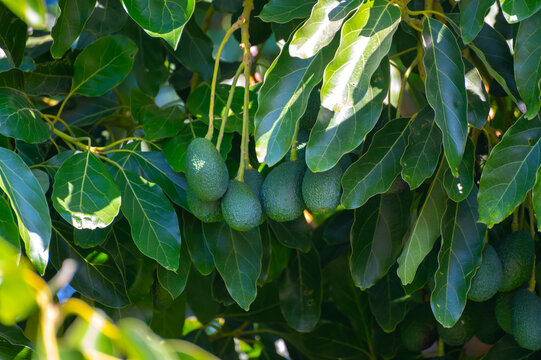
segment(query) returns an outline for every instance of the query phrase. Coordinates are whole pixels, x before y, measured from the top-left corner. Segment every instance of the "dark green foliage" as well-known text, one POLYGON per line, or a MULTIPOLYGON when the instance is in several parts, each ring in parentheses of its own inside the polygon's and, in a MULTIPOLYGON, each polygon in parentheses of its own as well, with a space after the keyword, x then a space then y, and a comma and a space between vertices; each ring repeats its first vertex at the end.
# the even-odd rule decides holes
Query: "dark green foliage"
POLYGON ((483 253, 483 258, 481 266, 477 270, 476 275, 472 278, 472 282, 470 290, 468 293, 468 298, 474 301, 484 302, 495 295, 501 285, 502 279, 502 265, 495 249, 490 244, 486 244, 483 253))
POLYGON ((294 162, 286 162, 279 165, 272 170, 267 176, 263 184, 261 197, 266 215, 273 220, 280 222, 295 220, 302 215, 304 208, 304 203, 302 197, 302 179, 304 174, 305 168, 304 164, 299 161, 294 162))
POLYGON ((495 297, 489 301, 478 304, 475 310, 481 312, 481 317, 479 322, 479 326, 475 335, 479 340, 487 344, 493 344, 497 342, 505 333, 500 327, 495 316, 495 297))
POLYGON ((221 206, 221 200, 205 201, 198 198, 190 187, 186 190, 186 194, 188 206, 191 213, 200 220, 206 223, 216 222, 223 221, 221 206))
POLYGON ((511 311, 513 302, 514 292, 508 292, 506 293, 499 293, 496 297, 496 301, 494 310, 494 314, 498 324, 506 333, 511 333, 511 311))
POLYGON ((530 277, 534 260, 534 243, 530 235, 524 231, 519 231, 511 234, 501 241, 497 243, 495 247, 502 263, 503 271, 502 282, 499 291, 509 291, 515 289, 523 283, 530 277))
POLYGON ((244 183, 248 185, 252 190, 258 199, 260 199, 261 195, 261 191, 264 179, 263 175, 256 169, 250 168, 245 170, 244 175, 244 183))
POLYGON ((240 231, 246 231, 251 229, 258 225, 260 222, 262 214, 261 204, 257 196, 247 184, 235 180, 231 180, 227 191, 222 200, 221 208, 225 222, 233 229, 240 231))
POLYGON ((438 332, 443 341, 447 344, 451 346, 457 346, 465 344, 475 333, 477 329, 479 321, 479 314, 474 313, 473 309, 466 308, 462 315, 454 326, 450 328, 445 328, 438 323, 438 332))
POLYGON ((519 289, 514 294, 511 312, 511 331, 515 340, 523 348, 536 351, 541 349, 541 300, 538 296, 527 289, 519 289))
POLYGON ((410 311, 410 312, 400 327, 400 334, 403 346, 409 351, 418 352, 425 349, 434 343, 437 338, 436 322, 429 308, 425 306, 420 306, 410 311))
POLYGON ((318 173, 314 173, 308 169, 305 172, 302 184, 302 193, 304 201, 308 210, 315 214, 323 214, 333 210, 338 206, 340 201, 341 187, 340 181, 342 173, 342 171, 339 165, 338 165, 327 171, 318 173))

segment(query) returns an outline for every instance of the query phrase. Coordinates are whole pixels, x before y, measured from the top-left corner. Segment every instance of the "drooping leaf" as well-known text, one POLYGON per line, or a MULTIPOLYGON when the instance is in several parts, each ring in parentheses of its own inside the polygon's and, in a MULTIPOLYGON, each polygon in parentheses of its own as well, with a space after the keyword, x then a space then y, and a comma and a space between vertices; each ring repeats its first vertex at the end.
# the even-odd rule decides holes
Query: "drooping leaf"
POLYGON ((209 275, 214 268, 214 262, 211 254, 208 248, 204 234, 203 235, 202 223, 190 213, 186 211, 183 211, 183 230, 184 242, 185 242, 193 264, 196 269, 203 275, 209 275))
POLYGON ((304 18, 310 15, 312 8, 316 2, 316 0, 270 0, 263 8, 258 16, 264 21, 266 22, 287 23, 294 19, 300 18, 304 18))
POLYGON ((0 196, 0 240, 5 241, 13 245, 16 249, 20 249, 19 234, 19 230, 17 226, 13 217, 12 211, 8 202, 4 198, 0 196))
POLYGON ((536 180, 537 178, 536 183, 533 189, 532 194, 533 198, 532 198, 535 215, 537 219, 537 223, 538 229, 540 229, 541 231, 541 167, 537 170, 536 180))
POLYGON ((297 331, 302 332, 310 332, 315 326, 319 320, 321 311, 322 293, 322 283, 319 256, 315 249, 306 253, 302 253, 298 250, 292 254, 291 261, 279 281, 279 286, 280 306, 284 317, 289 325, 297 331))
POLYGON ((196 0, 152 0, 148 1, 138 0, 121 0, 125 9, 131 18, 140 26, 144 29, 150 32, 160 34, 166 34, 186 24, 190 18, 194 10, 196 0))
POLYGON ((111 35, 99 39, 89 45, 80 53, 75 61, 72 88, 71 92, 81 94, 87 96, 97 96, 102 95, 119 84, 130 72, 133 65, 135 55, 138 50, 137 46, 132 40, 120 35, 111 35))
POLYGON ((279 242, 274 234, 268 225, 265 224, 260 227, 260 232, 262 240, 262 249, 263 253, 262 260, 262 271, 258 280, 258 285, 262 285, 271 282, 281 274, 288 264, 290 259, 291 251, 289 248, 279 242))
POLYGON ((259 92, 258 99, 258 108, 254 118, 255 126, 256 152, 260 162, 265 162, 271 167, 283 158, 291 146, 298 121, 306 109, 311 91, 322 79, 325 66, 332 58, 337 45, 337 40, 311 58, 307 59, 292 58, 289 54, 288 44, 284 45, 279 56, 275 60, 265 75, 265 80, 259 92))
POLYGON ((6 6, 16 15, 30 26, 37 29, 42 29, 46 27, 46 8, 44 0, 2 0, 5 6, 6 6))
POLYGON ((185 291, 186 291, 188 304, 196 317, 202 324, 206 324, 212 321, 220 311, 220 306, 213 298, 211 292, 212 285, 215 274, 215 272, 213 272, 207 276, 202 275, 196 271, 190 271, 189 277, 185 291))
POLYGON ((477 35, 482 28, 484 23, 484 19, 490 7, 494 4, 495 0, 464 0, 459 3, 460 13, 460 28, 463 42, 466 44, 471 42, 477 35))
POLYGON ((447 196, 443 186, 443 171, 441 168, 444 164, 440 162, 440 167, 436 173, 435 177, 418 212, 418 216, 411 228, 410 232, 401 254, 397 261, 399 266, 397 270, 398 275, 405 286, 414 280, 417 269, 423 260, 429 253, 440 234, 440 220, 444 214, 447 196))
POLYGON ((321 103, 325 108, 337 112, 354 105, 358 100, 364 96, 370 87, 370 83, 373 74, 389 51, 393 35, 397 28, 400 21, 400 9, 384 0, 376 0, 363 3, 352 17, 344 23, 341 33, 340 45, 333 60, 326 66, 321 93, 321 103))
POLYGON ((231 296, 241 308, 248 311, 251 303, 256 299, 257 290, 256 284, 261 272, 261 260, 262 254, 260 233, 258 227, 245 232, 241 232, 233 230, 224 223, 203 223, 203 231, 208 247, 214 259, 214 262, 218 271, 222 277, 231 296))
POLYGON ((424 22, 423 35, 423 45, 425 53, 423 59, 426 70, 426 78, 425 87, 428 102, 435 112, 435 121, 442 131, 445 157, 454 176, 458 176, 458 167, 463 156, 467 135, 467 99, 464 80, 465 72, 461 53, 455 38, 450 29, 437 20, 427 17, 424 22))
POLYGON ((122 212, 130 224, 133 239, 139 250, 145 255, 157 261, 160 265, 169 270, 177 270, 179 263, 179 255, 181 239, 178 220, 174 209, 160 188, 155 184, 147 181, 131 171, 121 170, 116 177, 116 181, 122 193, 122 203, 121 208, 122 212))
POLYGON ((504 16, 508 23, 515 23, 526 19, 536 13, 541 9, 541 1, 537 0, 500 0, 501 10, 504 16))
POLYGON ((157 272, 157 277, 160 284, 171 296, 175 300, 184 290, 189 275, 191 264, 190 259, 185 242, 181 245, 178 269, 174 271, 164 269, 163 267, 159 266, 157 272))
POLYGON ((459 176, 455 178, 448 167, 446 167, 443 177, 443 185, 450 199, 454 200, 456 202, 460 202, 466 199, 474 185, 475 148, 472 142, 468 139, 463 158, 458 168, 459 176))
POLYGON ((521 118, 505 133, 501 141, 493 148, 485 165, 481 176, 478 200, 479 204, 479 221, 484 223, 490 228, 504 219, 524 200, 528 192, 535 184, 537 170, 541 161, 541 120, 537 117, 531 120, 521 118))
POLYGON ((39 143, 48 139, 50 135, 49 128, 39 113, 27 99, 22 92, 13 89, 5 88, 0 88, 0 133, 7 136, 22 140, 29 143, 39 143))
POLYGON ((0 29, 0 47, 5 53, 11 64, 16 67, 20 66, 23 59, 27 36, 27 25, 13 14, 7 7, 0 3, 0 21, 3 25, 0 29))
MULTIPOLYGON (((526 108, 525 118, 531 119, 537 115, 541 107, 541 91, 540 87, 541 75, 541 49, 539 46, 539 38, 541 38, 541 11, 521 22, 515 40, 514 67, 514 71, 517 87, 522 99, 525 102, 526 108)), ((541 8, 541 1, 539 1, 540 6, 541 8)))
POLYGON ((374 287, 368 290, 370 308, 379 326, 387 333, 393 332, 398 324, 403 320, 407 312, 406 294, 400 282, 400 280, 393 270, 389 274, 377 282, 374 287))
POLYGON ((375 125, 381 114, 383 99, 387 96, 390 78, 388 62, 385 58, 373 75, 371 82, 366 94, 353 105, 336 112, 321 107, 318 114, 317 120, 310 134, 306 152, 306 163, 313 172, 328 170, 335 166, 343 155, 355 149, 360 144, 375 125))
POLYGON ((311 14, 308 20, 295 33, 289 47, 289 52, 291 56, 307 59, 313 56, 325 46, 329 44, 349 13, 361 4, 362 0, 348 0, 344 1, 334 0, 318 0, 314 6, 311 14))
POLYGON ((408 144, 400 160, 402 168, 402 177, 409 185, 411 189, 415 189, 420 186, 423 182, 433 174, 436 168, 441 150, 442 139, 441 133, 434 120, 434 112, 430 107, 426 106, 415 115, 410 126, 410 132, 408 140, 408 144))
POLYGON ((401 170, 400 159, 404 152, 409 131, 408 127, 410 122, 408 118, 400 118, 388 122, 384 127, 375 134, 371 144, 367 152, 362 155, 356 162, 347 169, 342 178, 343 192, 341 202, 344 207, 349 208, 356 208, 361 206, 373 196, 387 191, 401 170))
POLYGON ((0 188, 7 196, 10 202, 12 208, 16 216, 20 235, 24 242, 26 254, 40 274, 44 274, 49 258, 49 246, 51 235, 51 220, 48 205, 42 189, 38 182, 30 170, 17 154, 7 149, 0 147, 0 188))
POLYGON ((92 152, 88 151, 83 153, 78 153, 67 159, 56 173, 53 188, 52 198, 53 204, 58 213, 69 223, 79 229, 91 229, 107 227, 112 222, 119 212, 121 203, 121 194, 112 177, 103 164, 92 152))
POLYGON ((409 224, 408 216, 411 199, 411 193, 406 192, 402 194, 389 194, 374 196, 362 207, 355 211, 355 218, 350 235, 352 251, 350 261, 350 269, 355 284, 363 290, 371 287, 388 272, 389 268, 394 264, 402 246, 402 238, 409 224))
POLYGON ((177 49, 172 54, 179 62, 191 71, 200 73, 204 79, 210 79, 213 73, 214 61, 212 56, 213 48, 213 42, 201 29, 197 24, 193 18, 185 26, 177 49), (185 51, 185 49, 190 49, 190 51, 185 51))
POLYGON ((479 72, 469 61, 464 60, 466 76, 466 87, 468 103, 468 123, 473 126, 479 129, 483 128, 487 120, 490 110, 490 105, 487 92, 479 72))
POLYGON ((473 188, 467 199, 458 203, 448 199, 446 209, 441 220, 441 228, 442 244, 438 256, 438 268, 435 274, 435 285, 430 298, 432 310, 436 319, 445 327, 452 327, 459 319, 465 307, 467 299, 467 294, 470 288, 472 279, 481 262, 481 256, 484 245, 486 227, 478 222, 477 188, 473 188))
POLYGON ((299 219, 286 222, 276 222, 267 218, 267 222, 278 240, 287 247, 297 249, 303 252, 307 252, 311 248, 310 227, 304 218, 300 217, 299 219))
POLYGON ((70 49, 72 45, 81 33, 86 23, 90 17, 96 5, 96 0, 59 0, 59 5, 61 13, 54 26, 51 31, 51 35, 53 39, 53 43, 51 47, 51 55, 56 59, 60 58, 70 49))

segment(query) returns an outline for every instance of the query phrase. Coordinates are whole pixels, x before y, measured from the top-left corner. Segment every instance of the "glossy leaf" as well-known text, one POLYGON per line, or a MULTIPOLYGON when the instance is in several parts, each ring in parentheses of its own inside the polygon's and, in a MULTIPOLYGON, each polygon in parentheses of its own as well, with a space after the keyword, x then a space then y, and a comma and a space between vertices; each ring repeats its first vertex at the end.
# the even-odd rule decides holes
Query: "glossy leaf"
POLYGON ((299 251, 293 253, 289 264, 279 281, 279 291, 281 311, 287 322, 291 327, 300 332, 310 332, 315 326, 320 318, 322 297, 320 264, 319 255, 314 249, 309 252, 304 254, 299 251))
POLYGON ((460 20, 460 28, 463 42, 466 44, 471 42, 477 35, 482 28, 484 23, 484 19, 490 7, 494 4, 495 0, 464 0, 459 3, 460 13, 461 13, 460 20))
POLYGON ((428 102, 435 112, 435 121, 442 131, 444 152, 453 175, 458 176, 458 167, 463 156, 467 135, 467 99, 464 80, 465 72, 460 49, 451 30, 440 22, 431 18, 426 18, 424 22, 423 35, 423 47, 425 52, 423 60, 426 71, 426 78, 425 87, 428 102))
POLYGON ((341 202, 344 207, 349 208, 356 208, 361 206, 373 196, 385 192, 390 188, 396 177, 401 172, 400 159, 404 152, 409 131, 409 119, 405 118, 400 118, 388 122, 384 127, 375 134, 368 150, 352 165, 347 169, 342 178, 343 192, 341 202))
POLYGON ((176 299, 184 290, 189 275, 191 264, 190 258, 185 243, 183 243, 180 250, 180 255, 178 269, 174 271, 164 269, 163 267, 158 267, 157 273, 157 277, 160 284, 170 294, 173 299, 176 299))
POLYGON ((490 228, 504 219, 524 200, 528 192, 535 184, 537 170, 541 161, 541 120, 537 117, 532 120, 521 118, 505 133, 501 141, 492 150, 486 163, 481 176, 478 200, 479 204, 479 221, 484 223, 490 228))
POLYGON ((401 195, 395 194, 386 194, 373 197, 362 207, 355 210, 355 218, 350 235, 352 251, 350 261, 350 269, 355 285, 364 290, 373 286, 379 279, 383 278, 395 261, 402 247, 402 238, 409 224, 408 216, 411 199, 411 193, 405 193, 401 195))
POLYGON ((148 1, 138 0, 121 0, 125 9, 131 18, 140 26, 144 29, 150 32, 160 34, 166 34, 186 24, 194 10, 195 4, 195 0, 152 0, 148 1))
POLYGON ((197 24, 193 18, 185 26, 177 48, 172 54, 180 63, 190 70, 201 74, 204 79, 210 79, 213 73, 214 61, 212 54, 213 50, 213 42, 201 29, 197 24), (185 51, 185 49, 190 49, 190 51, 185 51))
POLYGON ((389 272, 384 278, 377 282, 375 286, 368 290, 370 308, 379 326, 387 333, 394 331, 399 323, 403 320, 406 315, 407 309, 406 294, 395 272, 389 272))
POLYGON ((290 259, 291 251, 289 248, 283 245, 277 240, 275 235, 267 224, 265 224, 260 227, 260 232, 262 240, 262 248, 263 252, 262 261, 262 271, 257 283, 260 285, 271 282, 281 274, 288 264, 290 259))
POLYGON ((541 0, 500 0, 501 10, 504 16, 508 23, 515 23, 526 19, 536 13, 541 9, 541 0))
POLYGON ((23 93, 13 89, 5 88, 0 88, 0 133, 7 136, 22 140, 29 143, 37 143, 42 142, 48 139, 50 135, 48 125, 42 120, 38 110, 34 108, 32 104, 25 97, 23 93))
POLYGON ((447 167, 443 175, 443 185, 450 199, 454 200, 456 202, 461 202, 467 198, 474 185, 474 179, 475 151, 473 143, 468 139, 463 158, 458 168, 459 176, 457 177, 453 176, 449 168, 447 167))
POLYGON ((316 0, 270 0, 263 8, 259 15, 262 20, 266 22, 285 23, 298 18, 304 18, 310 15, 312 8, 316 2, 316 0))
POLYGON ((46 8, 44 0, 2 0, 5 6, 6 6, 16 15, 24 21, 30 26, 37 29, 44 29, 46 26, 46 8))
POLYGON ((116 0, 98 0, 98 5, 94 10, 91 16, 87 22, 82 33, 77 42, 77 47, 84 48, 94 41, 101 37, 115 33, 121 30, 124 26, 128 17, 120 1, 116 0))
POLYGON ((291 56, 302 58, 310 58, 331 42, 336 32, 338 32, 343 22, 350 12, 361 4, 362 0, 348 0, 344 1, 334 0, 318 0, 314 6, 308 20, 295 33, 289 47, 289 52, 291 56))
POLYGON ((83 153, 78 153, 67 159, 56 173, 52 196, 53 204, 58 213, 69 223, 79 229, 91 229, 107 227, 112 222, 119 212, 121 203, 121 194, 113 179, 101 161, 88 150, 83 153))
POLYGON ((402 177, 409 185, 411 189, 415 189, 420 186, 423 182, 433 174, 436 168, 441 150, 442 138, 441 133, 434 120, 434 112, 430 107, 426 106, 415 115, 410 126, 410 132, 408 140, 408 144, 400 160, 402 168, 402 177))
POLYGON ((535 215, 537 219, 537 223, 538 229, 541 229, 541 175, 541 165, 537 172, 536 179, 536 183, 533 189, 532 194, 533 198, 532 198, 535 215))
MULTIPOLYGON (((541 38, 541 12, 539 12, 520 23, 518 32, 515 39, 514 70, 517 87, 522 99, 525 103, 526 109, 525 117, 529 119, 533 118, 538 114, 541 107, 541 92, 540 88, 541 74, 541 49, 539 46, 539 38, 541 38)), ((541 0, 539 3, 541 8, 541 0)))
POLYGON ((76 245, 83 248, 90 248, 98 246, 105 242, 109 234, 113 227, 107 227, 105 228, 98 228, 91 230, 83 229, 85 230, 74 229, 73 234, 73 240, 76 245))
POLYGON ((326 66, 321 93, 321 105, 336 112, 353 105, 364 96, 370 87, 372 76, 389 50, 393 35, 397 28, 400 21, 400 11, 398 7, 392 5, 384 0, 374 0, 376 1, 365 2, 350 19, 345 22, 342 28, 340 44, 332 61, 326 66))
POLYGON ((418 212, 418 216, 412 226, 408 237, 401 254, 397 261, 399 266, 397 270, 398 275, 404 285, 411 283, 414 279, 419 266, 433 247, 435 242, 440 235, 440 220, 444 213, 447 200, 447 196, 443 186, 443 170, 440 168, 444 165, 440 163, 440 167, 436 173, 435 177, 418 212))
POLYGON ((88 46, 80 53, 75 61, 72 88, 71 92, 89 96, 97 96, 102 95, 119 84, 130 72, 133 65, 135 55, 138 49, 133 41, 120 35, 102 37, 88 46))
POLYGON ((61 13, 54 26, 51 31, 51 35, 53 39, 53 43, 51 47, 51 53, 54 59, 60 58, 70 49, 72 45, 79 36, 92 13, 96 5, 96 0, 59 0, 59 5, 61 13))
POLYGON ((248 311, 252 302, 256 299, 257 289, 256 284, 261 272, 261 260, 262 254, 260 233, 258 227, 245 232, 239 232, 231 229, 224 223, 203 223, 203 232, 209 249, 214 259, 214 262, 218 271, 224 280, 228 291, 231 296, 241 308, 248 311))
POLYGON ((430 298, 432 310, 436 319, 445 327, 452 327, 459 319, 466 305, 467 295, 471 285, 471 281, 477 269, 481 263, 481 256, 484 245, 486 228, 483 224, 478 223, 477 189, 474 187, 467 199, 458 203, 448 199, 446 209, 441 220, 441 228, 442 244, 438 256, 438 268, 435 274, 435 285, 430 298))
POLYGON ((202 223, 190 213, 186 211, 183 211, 183 238, 193 264, 196 269, 203 275, 209 275, 214 268, 214 264, 212 256, 208 248, 204 234, 203 235, 202 223))
POLYGON ((287 247, 297 249, 303 252, 307 252, 311 247, 310 226, 302 216, 299 219, 287 222, 276 222, 267 218, 267 222, 278 240, 287 247))
POLYGON ((483 128, 489 115, 490 109, 490 105, 487 92, 479 72, 469 61, 465 60, 466 82, 466 87, 468 103, 468 123, 473 126, 479 129, 483 128))
POLYGON ((0 30, 0 47, 5 53, 12 65, 16 67, 20 66, 23 59, 27 36, 27 25, 13 14, 7 7, 0 3, 0 23, 4 24, 0 30))
POLYGON ((353 150, 362 143, 365 137, 372 129, 380 117, 383 99, 387 96, 390 78, 388 62, 385 58, 372 77, 370 85, 365 95, 352 106, 336 112, 321 107, 318 114, 317 120, 310 134, 306 152, 306 162, 309 168, 315 172, 328 170, 335 166, 343 155, 353 150))
POLYGON ((326 63, 331 60, 338 42, 333 43, 310 59, 302 59, 290 57, 287 43, 282 49, 279 56, 275 60, 265 75, 265 80, 259 92, 258 99, 259 106, 255 115, 255 128, 256 150, 259 161, 272 166, 283 158, 291 146, 298 121, 306 109, 312 89, 321 81, 326 63))
POLYGON ((145 255, 157 261, 160 265, 169 270, 177 270, 179 263, 179 255, 181 239, 177 216, 174 209, 160 188, 130 171, 123 170, 118 173, 116 180, 122 194, 122 212, 130 224, 133 239, 139 250, 145 255))
POLYGON ((16 224, 10 207, 8 202, 2 197, 0 197, 0 241, 5 241, 13 245, 16 249, 20 249, 19 234, 19 230, 16 224))
POLYGON ((7 196, 17 219, 19 233, 25 244, 25 251, 30 260, 40 274, 44 274, 49 258, 49 246, 51 235, 51 222, 49 210, 43 190, 30 170, 17 154, 5 148, 0 148, 0 188, 7 196))

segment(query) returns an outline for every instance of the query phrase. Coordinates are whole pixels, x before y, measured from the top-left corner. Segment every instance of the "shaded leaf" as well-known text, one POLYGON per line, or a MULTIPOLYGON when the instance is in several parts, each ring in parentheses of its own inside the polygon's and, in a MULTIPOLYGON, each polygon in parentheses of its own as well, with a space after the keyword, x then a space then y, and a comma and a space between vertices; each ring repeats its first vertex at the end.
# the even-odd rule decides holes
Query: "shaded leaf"
POLYGON ((15 345, 26 346, 24 347, 33 348, 33 344, 28 340, 24 334, 22 329, 17 325, 8 326, 0 324, 0 338, 7 340, 10 344, 15 345))
POLYGON ((213 271, 209 276, 204 276, 196 271, 190 271, 189 277, 186 288, 187 300, 190 307, 194 314, 201 323, 206 324, 212 321, 218 314, 220 310, 220 305, 212 298, 211 290, 215 274, 213 271))
POLYGON ((8 242, 16 248, 20 250, 19 230, 16 224, 10 207, 8 202, 4 198, 0 196, 0 240, 8 242))
POLYGON ((184 290, 189 275, 191 264, 190 258, 185 243, 182 243, 180 251, 180 255, 178 269, 174 271, 167 270, 160 266, 158 268, 157 273, 157 277, 160 284, 171 296, 175 300, 184 290))
POLYGON ((521 348, 516 342, 511 335, 505 335, 491 348, 483 359, 486 360, 499 360, 514 359, 518 360, 531 359, 530 356, 532 353, 532 351, 521 348))
POLYGON ((460 13, 460 28, 463 42, 466 44, 471 42, 477 35, 482 28, 484 23, 484 19, 490 7, 494 4, 495 0, 464 0, 459 3, 460 13))
POLYGON ((150 32, 160 34, 166 34, 186 24, 194 10, 195 4, 195 0, 152 0, 148 1, 138 0, 121 0, 129 16, 140 26, 144 29, 150 32))
POLYGON ((468 123, 473 126, 479 129, 482 129, 488 118, 490 109, 490 105, 487 92, 481 77, 477 69, 469 61, 465 60, 466 82, 466 87, 468 103, 468 123))
POLYGON ((102 229, 98 228, 92 230, 82 229, 74 229, 73 234, 73 238, 75 245, 84 248, 90 248, 98 246, 105 242, 112 228, 111 227, 103 228, 102 229))
POLYGON ((536 13, 541 7, 541 0, 500 0, 501 10, 504 16, 508 23, 515 23, 523 20, 531 16, 536 13))
POLYGON ((48 125, 42 120, 38 110, 30 103, 22 92, 13 89, 5 88, 0 88, 0 133, 7 136, 22 140, 28 143, 39 143, 48 139, 50 135, 48 125))
POLYGON ((312 8, 316 2, 316 0, 270 0, 263 8, 259 15, 262 20, 266 22, 285 23, 298 18, 304 18, 310 15, 312 8))
POLYGON ((368 290, 370 309, 380 327, 387 333, 393 332, 398 324, 404 319, 407 311, 406 293, 401 285, 400 280, 397 276, 396 272, 392 271, 374 285, 375 286, 368 290))
POLYGON ((536 183, 533 189, 532 194, 533 198, 532 198, 535 215, 537 219, 537 223, 538 229, 540 229, 541 231, 541 167, 540 167, 537 172, 536 179, 536 183))
POLYGON ((454 200, 456 203, 465 200, 468 196, 474 184, 475 149, 472 141, 468 139, 467 142, 463 158, 458 168, 459 176, 455 178, 447 166, 443 175, 443 185, 450 199, 454 200))
POLYGON ((262 249, 263 253, 262 260, 262 270, 258 281, 258 285, 262 285, 273 281, 285 269, 289 262, 291 251, 289 248, 283 245, 277 240, 275 235, 267 224, 263 224, 260 228, 260 232, 262 240, 262 249))
POLYGON ((77 46, 80 48, 84 48, 94 41, 101 37, 115 33, 121 30, 124 26, 128 17, 120 1, 116 0, 98 0, 98 5, 94 10, 83 31, 77 42, 77 46))
POLYGON ((191 71, 200 73, 204 79, 210 79, 213 73, 214 63, 212 54, 213 50, 213 42, 201 29, 197 24, 193 18, 185 26, 177 49, 172 54, 179 62, 191 71), (190 51, 185 51, 185 49, 190 49, 190 51))
POLYGON ((7 7, 0 3, 0 23, 3 24, 0 30, 0 46, 4 51, 11 65, 17 67, 21 65, 23 59, 27 36, 27 25, 13 14, 7 7))
POLYGON ((182 211, 183 225, 183 231, 184 241, 186 244, 190 257, 195 268, 203 275, 209 275, 214 268, 214 262, 211 254, 208 248, 204 234, 203 235, 202 223, 190 213, 187 211, 182 211))
POLYGON ((303 252, 307 252, 311 247, 310 226, 302 216, 298 219, 287 222, 276 222, 268 218, 267 217, 267 222, 278 240, 287 247, 297 249, 303 252))

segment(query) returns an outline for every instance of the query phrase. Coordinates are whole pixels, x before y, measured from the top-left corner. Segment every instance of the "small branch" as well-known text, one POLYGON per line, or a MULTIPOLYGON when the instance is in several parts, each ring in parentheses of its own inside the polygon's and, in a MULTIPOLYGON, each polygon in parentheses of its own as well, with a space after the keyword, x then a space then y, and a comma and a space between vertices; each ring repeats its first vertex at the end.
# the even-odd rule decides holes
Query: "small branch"
MULTIPOLYGON (((244 62, 241 63, 236 72, 232 82, 231 87, 225 109, 224 110, 224 116, 222 120, 216 146, 217 149, 219 152, 223 138, 223 136, 225 131, 225 127, 229 116, 229 113, 233 99, 236 88, 237 81, 244 68, 244 62)), ((248 111, 248 109, 244 109, 244 111, 248 111)))

